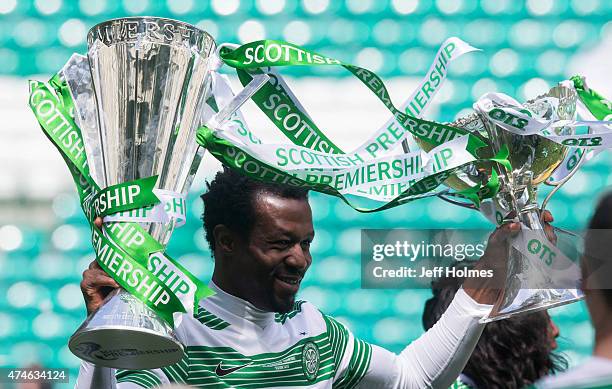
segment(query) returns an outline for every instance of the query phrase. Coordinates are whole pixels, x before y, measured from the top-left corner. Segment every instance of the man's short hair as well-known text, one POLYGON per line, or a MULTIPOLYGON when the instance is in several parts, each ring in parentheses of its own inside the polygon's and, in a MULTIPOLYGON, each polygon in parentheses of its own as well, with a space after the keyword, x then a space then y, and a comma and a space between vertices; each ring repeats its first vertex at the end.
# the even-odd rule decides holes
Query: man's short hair
POLYGON ((207 184, 207 191, 201 196, 204 206, 204 210, 202 216, 206 239, 214 256, 215 244, 213 232, 216 225, 224 225, 234 232, 249 237, 255 221, 254 200, 256 196, 263 193, 270 194, 285 198, 303 200, 308 200, 308 189, 288 185, 268 183, 250 178, 225 166, 222 171, 218 172, 212 181, 207 184))

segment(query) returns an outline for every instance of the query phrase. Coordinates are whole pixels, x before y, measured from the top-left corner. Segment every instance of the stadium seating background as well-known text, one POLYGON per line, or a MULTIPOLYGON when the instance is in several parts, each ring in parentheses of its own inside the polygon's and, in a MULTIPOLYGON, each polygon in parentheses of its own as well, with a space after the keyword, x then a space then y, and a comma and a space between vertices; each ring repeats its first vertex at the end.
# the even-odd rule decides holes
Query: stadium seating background
MULTIPOLYGON (((523 100, 546 91, 547 87, 577 71, 587 75, 596 89, 611 95, 600 53, 612 41, 611 2, 603 0, 476 1, 472 0, 349 0, 345 1, 297 0, 132 1, 0 0, 0 113, 5 120, 0 125, 0 347, 0 367, 23 366, 36 362, 48 367, 70 367, 73 383, 79 362, 66 347, 67 339, 84 319, 84 307, 78 284, 83 271, 92 258, 86 223, 82 217, 67 172, 27 111, 26 77, 47 78, 61 68, 72 52, 84 53, 86 32, 93 24, 114 17, 142 14, 170 17, 193 23, 209 31, 220 42, 244 42, 264 38, 285 39, 378 72, 389 84, 394 102, 402 102, 426 71, 440 43, 447 37, 456 35, 482 50, 454 63, 447 83, 426 117, 447 122, 467 112, 474 100, 487 91, 500 91, 523 100)), ((359 228, 491 228, 481 215, 434 199, 421 201, 373 215, 358 214, 336 199, 315 193, 311 195, 317 235, 313 248, 314 262, 299 295, 347 323, 357 336, 397 352, 422 333, 420 317, 424 301, 431 293, 425 290, 360 290, 359 228)), ((354 132, 363 139, 389 116, 342 70, 296 67, 281 70, 295 83, 299 98, 327 128, 344 128, 329 132, 334 140, 351 144, 354 132)), ((598 196, 609 183, 610 155, 604 153, 588 163, 554 198, 550 206, 558 225, 568 228, 583 228, 598 196)), ((189 197, 190 219, 174 236, 168 251, 204 280, 209 278, 213 263, 199 223, 201 206, 197 196, 218 165, 208 159, 189 197)), ((575 364, 591 352, 592 332, 583 302, 550 310, 561 331, 561 347, 575 364)))

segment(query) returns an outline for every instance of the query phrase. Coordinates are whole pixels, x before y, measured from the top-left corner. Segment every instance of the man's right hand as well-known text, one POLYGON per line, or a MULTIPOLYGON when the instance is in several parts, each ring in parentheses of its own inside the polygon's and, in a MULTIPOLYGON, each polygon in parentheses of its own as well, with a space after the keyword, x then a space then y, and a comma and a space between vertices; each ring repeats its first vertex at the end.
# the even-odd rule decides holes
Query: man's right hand
POLYGON ((99 265, 95 259, 90 264, 88 269, 83 272, 83 278, 80 284, 80 287, 84 297, 88 315, 98 309, 108 294, 115 289, 120 287, 117 282, 106 273, 99 265))
MULTIPOLYGON (((88 269, 83 272, 83 278, 80 284, 80 287, 84 297, 88 315, 98 309, 108 294, 115 289, 121 286, 103 270, 99 265, 95 259, 89 265, 88 269)), ((102 227, 102 218, 97 218, 94 223, 100 228, 102 227)))

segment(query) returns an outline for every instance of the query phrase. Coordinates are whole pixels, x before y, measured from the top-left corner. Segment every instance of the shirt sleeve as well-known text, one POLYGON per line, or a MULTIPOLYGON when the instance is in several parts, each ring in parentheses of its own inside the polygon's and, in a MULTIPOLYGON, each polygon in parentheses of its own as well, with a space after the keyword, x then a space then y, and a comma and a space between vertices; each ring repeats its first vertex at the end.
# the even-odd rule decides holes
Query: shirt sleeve
POLYGON ((344 389, 355 387, 361 380, 365 374, 370 363, 372 352, 372 346, 366 342, 355 338, 351 332, 341 323, 329 316, 323 315, 327 327, 327 331, 330 341, 333 355, 335 370, 333 388, 344 389))
POLYGON ((467 362, 484 328, 484 324, 479 324, 479 319, 490 313, 491 305, 479 304, 460 289, 447 310, 432 328, 408 346, 398 355, 379 347, 354 338, 346 328, 333 319, 326 317, 332 346, 339 346, 340 350, 334 349, 338 359, 333 388, 400 389, 425 388, 448 388, 456 379, 467 362))
POLYGON ((105 388, 112 389, 131 389, 156 388, 164 384, 175 383, 187 384, 188 364, 186 354, 181 361, 177 364, 159 369, 145 370, 129 370, 115 369, 98 366, 82 360, 75 389, 105 388))

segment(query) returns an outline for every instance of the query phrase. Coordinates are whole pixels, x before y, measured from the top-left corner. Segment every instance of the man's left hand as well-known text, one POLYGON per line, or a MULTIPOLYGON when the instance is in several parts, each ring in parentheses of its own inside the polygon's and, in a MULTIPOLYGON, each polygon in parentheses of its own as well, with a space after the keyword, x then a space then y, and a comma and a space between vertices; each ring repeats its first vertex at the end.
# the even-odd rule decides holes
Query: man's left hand
MULTIPOLYGON (((493 272, 493 277, 470 277, 465 280, 463 284, 463 288, 467 294, 480 304, 494 304, 505 284, 508 256, 510 245, 510 239, 519 233, 521 226, 519 222, 509 222, 500 226, 490 235, 485 253, 475 265, 473 269, 478 270, 489 270, 493 272)), ((552 226, 550 223, 554 220, 552 214, 548 211, 544 211, 541 216, 544 232, 550 241, 555 244, 557 239, 552 226)))

